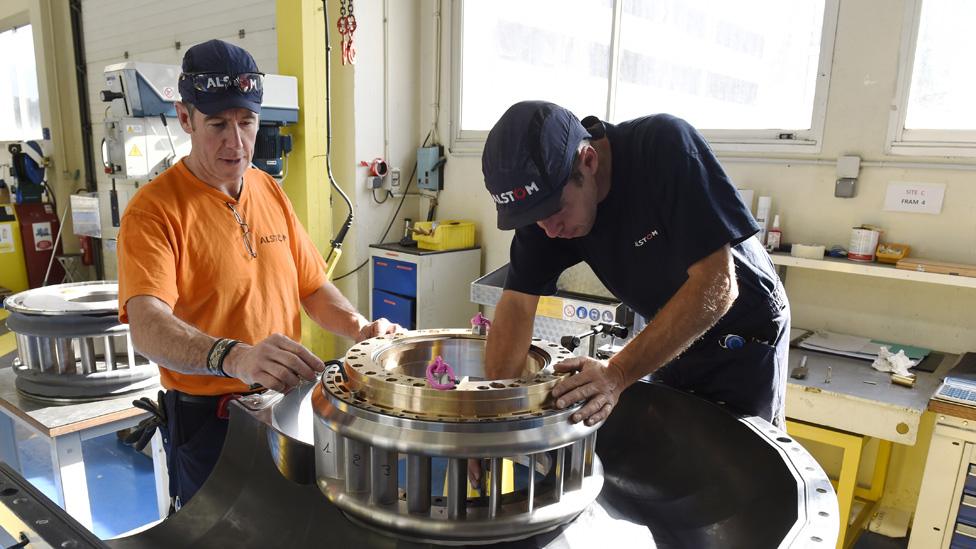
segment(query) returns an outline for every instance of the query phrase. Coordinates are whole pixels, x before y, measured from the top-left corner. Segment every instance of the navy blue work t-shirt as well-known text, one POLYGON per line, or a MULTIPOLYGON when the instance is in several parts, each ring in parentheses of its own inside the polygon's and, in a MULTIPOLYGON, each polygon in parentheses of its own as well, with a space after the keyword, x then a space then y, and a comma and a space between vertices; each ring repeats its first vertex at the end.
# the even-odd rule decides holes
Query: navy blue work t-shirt
POLYGON ((517 229, 511 245, 511 262, 505 288, 533 295, 553 295, 558 277, 566 269, 584 260, 612 294, 644 317, 651 320, 687 279, 687 268, 727 244, 731 246, 740 294, 724 317, 709 331, 713 333, 737 333, 744 336, 762 337, 761 331, 768 325, 778 281, 772 262, 754 235, 759 227, 703 137, 688 123, 671 115, 657 114, 606 127, 612 153, 610 192, 599 205, 594 226, 586 236, 572 239, 548 238, 543 230, 535 224, 517 229))

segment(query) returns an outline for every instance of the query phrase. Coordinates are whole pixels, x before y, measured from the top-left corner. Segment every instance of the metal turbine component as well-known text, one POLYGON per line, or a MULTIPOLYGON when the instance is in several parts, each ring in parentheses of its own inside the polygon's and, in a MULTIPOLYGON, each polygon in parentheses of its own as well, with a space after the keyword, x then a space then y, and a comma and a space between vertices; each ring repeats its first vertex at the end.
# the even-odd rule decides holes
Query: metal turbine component
POLYGON ((159 383, 157 366, 136 353, 132 345, 128 327, 118 322, 118 286, 116 282, 97 281, 54 285, 25 291, 7 298, 3 306, 12 313, 5 324, 17 337, 18 357, 14 364, 17 388, 24 395, 41 400, 59 402, 73 402, 111 398, 127 393, 145 389, 159 383))
POLYGON ((556 344, 534 339, 520 378, 500 380, 484 379, 485 338, 466 330, 424 330, 364 340, 349 350, 342 365, 329 367, 312 393, 317 482, 322 492, 351 518, 400 538, 450 544, 488 543, 521 538, 545 532, 573 519, 597 498, 603 485, 603 469, 595 450, 596 425, 571 424, 568 419, 583 403, 559 411, 552 406, 550 391, 562 376, 553 374, 550 365, 573 355, 556 344), (439 357, 451 366, 458 379, 454 388, 440 391, 430 386, 425 378, 426 367, 439 357), (481 461, 483 485, 476 496, 468 497, 467 464, 469 459, 481 461), (504 493, 504 460, 510 460, 522 475, 513 492, 504 493), (432 486, 444 475, 443 489, 433 494, 432 486), (404 479, 399 479, 399 461, 405 462, 404 479))

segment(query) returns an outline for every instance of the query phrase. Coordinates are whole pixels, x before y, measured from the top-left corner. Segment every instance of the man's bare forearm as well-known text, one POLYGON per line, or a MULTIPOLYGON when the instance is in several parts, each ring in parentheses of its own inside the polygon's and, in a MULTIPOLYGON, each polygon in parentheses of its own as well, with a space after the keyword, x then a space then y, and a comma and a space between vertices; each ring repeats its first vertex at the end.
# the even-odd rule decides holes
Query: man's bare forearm
POLYGON ((486 376, 490 379, 506 379, 520 376, 525 365, 531 340, 535 313, 538 297, 509 290, 505 290, 498 304, 486 344, 486 376))
POLYGON ((194 375, 211 375, 206 366, 208 352, 217 339, 204 333, 174 316, 168 305, 155 297, 143 295, 131 298, 126 305, 133 345, 138 352, 160 365, 178 372, 194 375))
POLYGON ((678 356, 728 312, 738 293, 731 256, 726 247, 703 260, 698 273, 691 275, 658 313, 644 331, 628 344, 609 361, 610 368, 620 369, 624 382, 628 385, 668 363, 678 356))
POLYGON ((309 317, 325 330, 356 340, 361 328, 369 322, 355 308, 343 294, 330 282, 326 282, 316 291, 302 299, 301 303, 309 317))

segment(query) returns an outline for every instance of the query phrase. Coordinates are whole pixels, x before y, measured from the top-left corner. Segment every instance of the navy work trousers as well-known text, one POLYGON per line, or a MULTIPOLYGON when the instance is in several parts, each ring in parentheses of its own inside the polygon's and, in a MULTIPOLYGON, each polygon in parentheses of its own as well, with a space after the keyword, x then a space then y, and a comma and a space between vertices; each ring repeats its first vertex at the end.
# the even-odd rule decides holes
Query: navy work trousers
POLYGON ((785 428, 785 396, 790 327, 790 312, 784 289, 780 285, 774 299, 752 311, 757 320, 736 334, 744 338, 745 344, 738 348, 724 348, 719 342, 726 334, 708 334, 694 344, 678 358, 651 375, 652 380, 724 405, 738 413, 759 416, 781 428, 785 428))
POLYGON ((219 458, 228 429, 228 420, 219 418, 217 412, 219 397, 182 397, 179 391, 168 390, 164 398, 167 415, 167 424, 168 436, 164 436, 164 444, 169 472, 169 489, 177 510, 188 502, 208 478, 219 458))

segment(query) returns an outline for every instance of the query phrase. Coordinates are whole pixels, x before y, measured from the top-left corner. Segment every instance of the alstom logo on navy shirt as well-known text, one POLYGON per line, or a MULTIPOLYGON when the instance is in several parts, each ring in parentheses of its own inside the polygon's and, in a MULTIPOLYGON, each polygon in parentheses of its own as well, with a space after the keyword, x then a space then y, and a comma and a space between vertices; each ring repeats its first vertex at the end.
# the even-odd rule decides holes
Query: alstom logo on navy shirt
POLYGON ((634 242, 634 247, 641 247, 649 241, 658 235, 658 230, 654 229, 646 235, 639 239, 634 242))
POLYGON ((498 204, 506 204, 522 200, 540 190, 537 183, 533 181, 530 184, 518 187, 510 191, 498 194, 493 194, 491 195, 494 201, 498 204))

